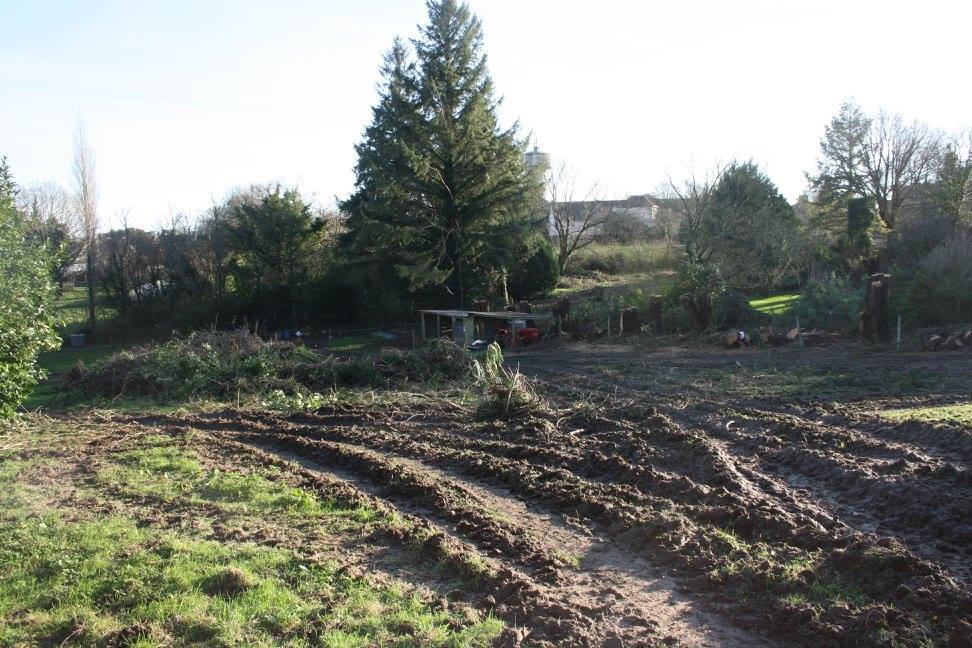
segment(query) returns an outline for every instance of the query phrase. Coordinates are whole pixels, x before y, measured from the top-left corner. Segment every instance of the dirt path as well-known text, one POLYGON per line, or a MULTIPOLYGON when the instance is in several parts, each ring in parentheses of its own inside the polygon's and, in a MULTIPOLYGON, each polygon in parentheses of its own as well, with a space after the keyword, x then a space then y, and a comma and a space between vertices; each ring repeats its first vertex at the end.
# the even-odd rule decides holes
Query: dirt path
MULTIPOLYGON (((372 455, 373 461, 384 462, 396 473, 410 472, 431 478, 428 489, 461 493, 466 505, 487 512, 491 517, 510 523, 513 532, 525 540, 526 546, 540 546, 548 554, 562 557, 571 565, 562 567, 551 580, 549 570, 531 569, 529 557, 495 550, 496 546, 484 546, 479 537, 468 538, 487 555, 522 563, 548 597, 571 609, 584 611, 592 645, 655 645, 659 639, 688 648, 748 646, 766 646, 770 644, 728 623, 716 615, 705 613, 687 596, 679 592, 676 579, 663 575, 663 570, 566 516, 525 503, 506 490, 416 461, 352 446, 346 448, 372 455)), ((445 531, 459 537, 463 536, 463 524, 452 522, 443 511, 416 503, 413 498, 404 498, 394 486, 334 465, 326 465, 309 460, 294 451, 280 451, 280 456, 347 482, 364 491, 388 500, 401 510, 432 521, 445 531)))

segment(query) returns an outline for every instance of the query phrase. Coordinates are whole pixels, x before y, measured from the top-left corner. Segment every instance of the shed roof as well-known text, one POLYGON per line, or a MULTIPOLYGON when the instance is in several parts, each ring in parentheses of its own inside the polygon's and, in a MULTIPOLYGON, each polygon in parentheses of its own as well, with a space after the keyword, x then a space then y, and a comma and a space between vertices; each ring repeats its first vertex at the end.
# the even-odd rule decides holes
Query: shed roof
POLYGON ((441 310, 428 309, 418 311, 423 314, 430 314, 456 318, 463 318, 470 316, 482 318, 507 320, 516 319, 521 319, 525 320, 534 319, 550 319, 552 315, 545 313, 527 313, 508 311, 472 311, 450 310, 441 310))

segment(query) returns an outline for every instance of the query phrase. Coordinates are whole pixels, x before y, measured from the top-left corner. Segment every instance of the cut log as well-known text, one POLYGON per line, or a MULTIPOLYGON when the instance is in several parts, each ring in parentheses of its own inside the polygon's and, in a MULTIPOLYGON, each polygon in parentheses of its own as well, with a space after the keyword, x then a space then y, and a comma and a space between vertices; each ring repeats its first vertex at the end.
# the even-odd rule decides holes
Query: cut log
POLYGON ((772 346, 780 346, 788 344, 793 340, 787 336, 787 335, 773 331, 772 327, 765 327, 760 329, 760 335, 763 342, 772 346))
POLYGON ((626 308, 621 311, 620 330, 621 335, 625 335, 640 334, 640 321, 638 312, 636 308, 626 308))
POLYGON ((922 351, 936 351, 940 349, 944 340, 941 335, 932 335, 926 343, 922 347, 922 351))
POLYGON ((800 328, 792 328, 787 332, 786 337, 788 341, 792 341, 797 339, 800 335, 800 328))
POLYGON ((732 330, 725 335, 725 343, 728 348, 741 348, 748 347, 749 343, 749 337, 745 331, 732 330))
POLYGON ((960 337, 956 335, 950 335, 941 343, 941 348, 945 350, 955 350, 960 349, 964 347, 964 345, 961 341, 960 337))

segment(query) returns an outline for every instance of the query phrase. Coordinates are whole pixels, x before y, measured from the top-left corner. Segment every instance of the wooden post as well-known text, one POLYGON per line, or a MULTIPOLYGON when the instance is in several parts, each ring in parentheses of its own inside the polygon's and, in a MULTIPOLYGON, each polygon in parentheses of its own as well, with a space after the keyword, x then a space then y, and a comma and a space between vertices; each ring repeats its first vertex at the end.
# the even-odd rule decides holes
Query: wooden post
POLYGON ((896 342, 895 348, 898 350, 900 349, 901 338, 902 318, 899 312, 897 319, 896 342))
MULTIPOLYGON (((425 323, 426 315, 424 312, 420 312, 420 325, 421 339, 424 343, 427 339, 426 332, 426 321, 425 323)), ((413 332, 413 349, 414 347, 414 330, 413 332)))
POLYGON ((795 320, 796 324, 797 334, 798 346, 802 347, 804 346, 804 342, 800 325, 799 317, 796 317, 795 320))
POLYGON ((464 334, 464 341, 467 348, 473 343, 475 335, 475 329, 474 316, 467 314, 463 320, 464 334))

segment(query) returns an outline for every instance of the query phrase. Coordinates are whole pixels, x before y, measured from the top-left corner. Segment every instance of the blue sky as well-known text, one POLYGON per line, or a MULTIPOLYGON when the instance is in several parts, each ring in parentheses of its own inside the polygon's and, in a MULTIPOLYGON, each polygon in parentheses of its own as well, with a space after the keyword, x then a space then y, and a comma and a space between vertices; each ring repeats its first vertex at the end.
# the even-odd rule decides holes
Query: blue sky
MULTIPOLYGON (((413 36, 426 11, 421 0, 317 0, 168 2, 0 1, 0 147, 20 183, 53 180, 70 185, 73 131, 81 116, 96 153, 103 223, 125 208, 134 223, 150 228, 176 210, 195 214, 235 185, 273 181, 297 186, 324 205, 348 194, 353 184, 354 145, 370 117, 379 62, 396 35, 413 36)), ((671 173, 737 157, 755 158, 792 200, 804 187, 803 173, 812 167, 822 129, 844 98, 853 95, 869 110, 883 106, 948 130, 972 127, 972 91, 966 30, 972 22, 972 3, 955 1, 681 2, 542 0, 471 0, 472 9, 483 19, 491 70, 504 102, 501 115, 507 123, 517 118, 555 158, 577 168, 583 182, 597 180, 613 195, 651 191, 671 173)))

